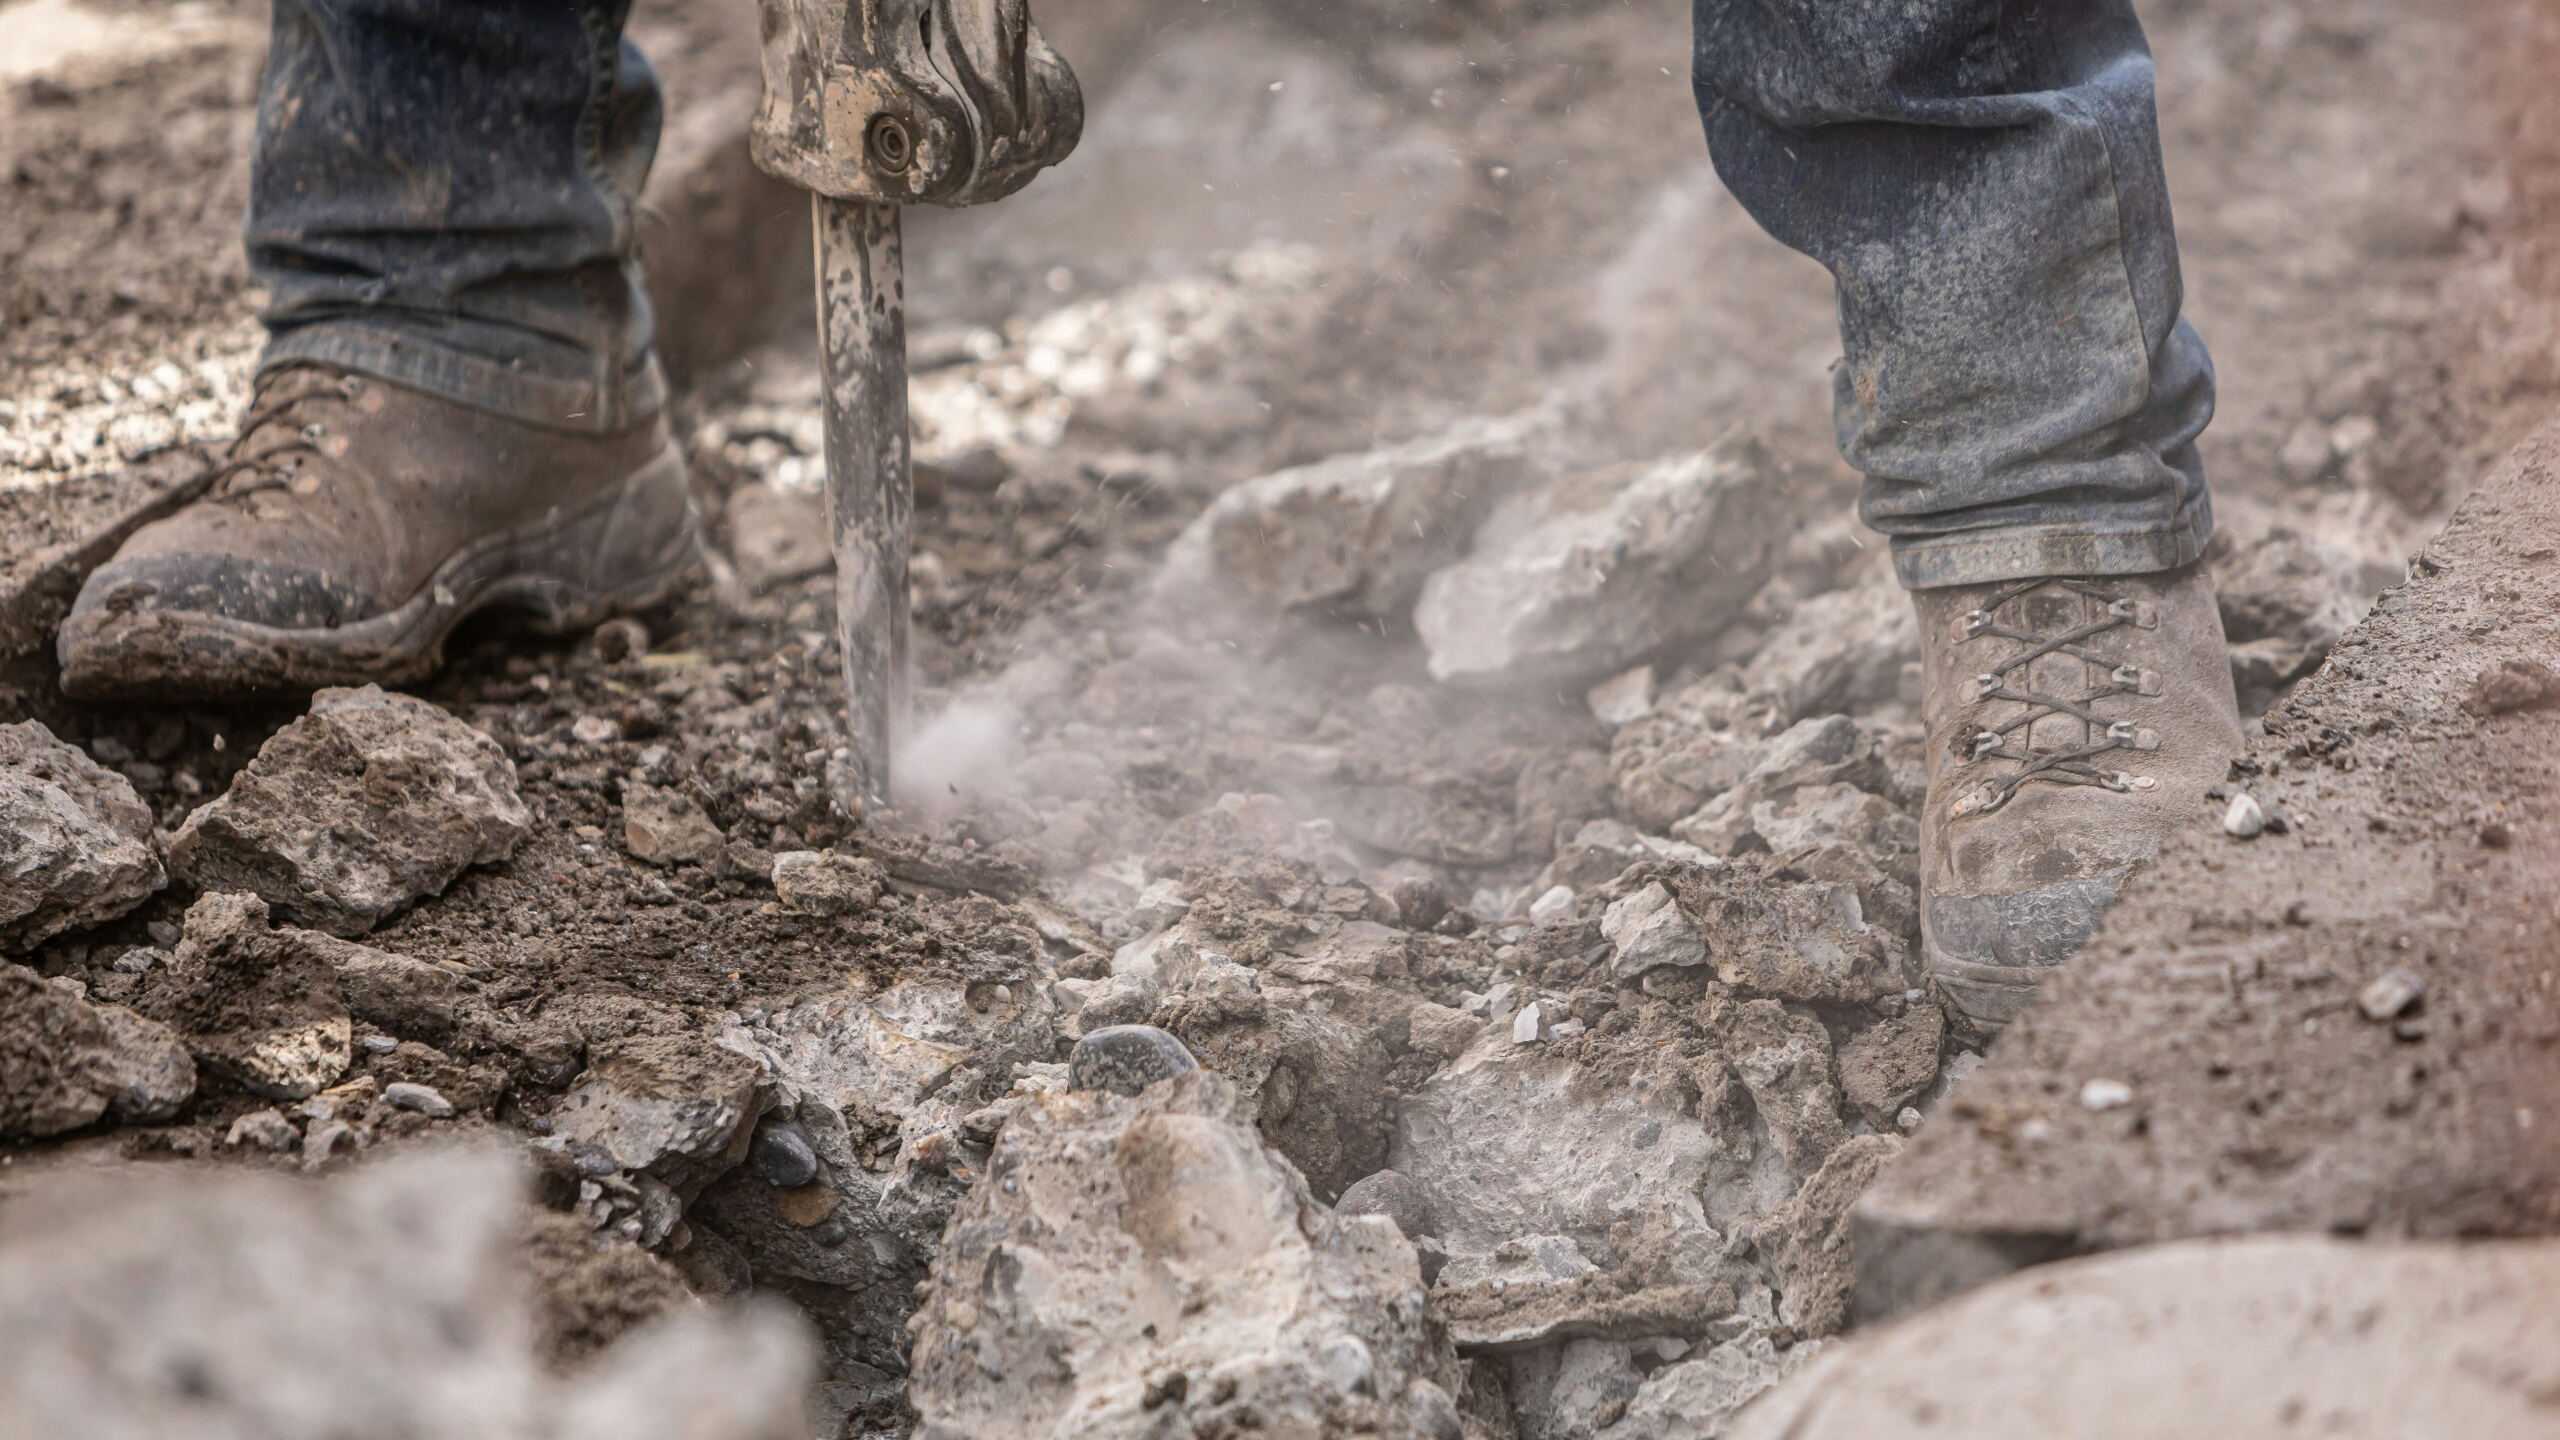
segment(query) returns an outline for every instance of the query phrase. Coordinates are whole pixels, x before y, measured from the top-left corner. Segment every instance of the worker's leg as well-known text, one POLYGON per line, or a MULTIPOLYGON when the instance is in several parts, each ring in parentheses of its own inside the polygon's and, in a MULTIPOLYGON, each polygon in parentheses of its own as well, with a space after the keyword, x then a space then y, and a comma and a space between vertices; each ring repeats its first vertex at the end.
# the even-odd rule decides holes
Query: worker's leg
POLYGON ((2203 342, 2180 318, 2181 281, 2154 115, 2152 63, 2130 0, 1916 0, 1894 5, 1834 0, 1697 0, 1694 78, 1713 158, 1728 187, 1773 235, 1825 264, 1836 275, 1845 358, 1836 375, 1836 424, 1843 453, 1867 478, 1861 513, 1891 541, 1903 581, 1918 588, 2034 576, 2161 571, 2196 559, 2211 529, 2197 440, 2213 410, 2213 375, 2203 342))
POLYGON ((620 35, 628 0, 276 0, 247 234, 253 272, 270 288, 268 345, 249 412, 204 498, 139 531, 86 580, 57 639, 64 689, 77 696, 215 697, 419 678, 439 663, 445 638, 471 612, 504 605, 567 628, 668 595, 694 554, 685 467, 663 415, 665 395, 633 253, 636 201, 657 140, 660 107, 654 76, 620 35))
POLYGON ((631 0, 274 0, 270 57, 260 109, 247 236, 252 271, 269 289, 267 366, 313 359, 546 424, 608 431, 655 410, 665 399, 634 253, 637 200, 657 144, 662 106, 655 74, 621 34, 631 0))
POLYGON ((1715 162, 1733 192, 1774 235, 1827 264, 1837 279, 1845 359, 1836 375, 1835 414, 1841 450, 1867 477, 1862 512, 1887 537, 1921 615, 1929 792, 1921 820, 1922 942, 1932 979, 1979 1033, 1996 1029, 2029 1002, 2043 973, 2086 943, 2132 870, 2193 817, 2242 745, 2223 638, 2201 552, 2212 523, 2196 441, 2212 413, 2213 377, 2201 339, 2178 317, 2182 290, 2153 110, 2152 65, 2129 0, 1697 0, 1696 85, 1715 162))

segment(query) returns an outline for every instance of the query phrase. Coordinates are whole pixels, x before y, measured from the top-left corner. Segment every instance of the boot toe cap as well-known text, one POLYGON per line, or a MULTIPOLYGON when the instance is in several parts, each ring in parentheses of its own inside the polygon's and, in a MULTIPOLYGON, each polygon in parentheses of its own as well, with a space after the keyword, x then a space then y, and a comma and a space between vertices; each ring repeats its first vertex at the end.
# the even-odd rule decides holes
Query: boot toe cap
POLYGON ((112 617, 181 614, 210 617, 279 630, 331 629, 381 614, 382 606, 372 597, 323 572, 250 556, 222 554, 165 553, 120 557, 91 574, 72 606, 71 618, 95 623, 112 617))

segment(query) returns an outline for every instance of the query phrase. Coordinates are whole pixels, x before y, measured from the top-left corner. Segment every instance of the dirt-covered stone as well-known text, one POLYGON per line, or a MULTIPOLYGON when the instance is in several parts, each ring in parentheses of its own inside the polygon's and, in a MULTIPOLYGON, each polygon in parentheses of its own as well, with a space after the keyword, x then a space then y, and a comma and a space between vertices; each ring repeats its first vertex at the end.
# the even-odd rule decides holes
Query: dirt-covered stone
POLYGON ((756 1118, 764 1111, 769 1091, 765 1070, 754 1058, 696 1034, 636 1035, 593 1048, 588 1067, 551 1115, 551 1135, 574 1161, 600 1160, 604 1170, 645 1174, 683 1195, 689 1195, 744 1160, 756 1118))
POLYGON ((1195 1071, 1128 1098, 1100 1090, 1042 1098, 1013 1115, 979 1183, 952 1219, 915 1332, 910 1393, 926 1438, 1154 1435, 1253 1428, 1274 1432, 1444 1439, 1458 1432, 1459 1365, 1428 1320, 1414 1252, 1385 1216, 1339 1217, 1316 1201, 1292 1166, 1253 1131, 1230 1084, 1195 1071))
POLYGON ((492 739, 421 699, 369 687, 320 691, 306 715, 276 733, 221 797, 191 814, 170 843, 171 868, 200 890, 253 892, 290 918, 336 935, 359 935, 426 896, 439 893, 468 867, 505 861, 526 834, 532 818, 519 793, 514 765, 492 739))
POLYGON ((104 923, 126 912, 163 887, 166 876, 154 836, 151 812, 124 777, 104 769, 78 748, 62 743, 40 722, 0 725, 0 953, 21 953, 57 934, 104 923))
POLYGON ((148 1013, 177 1030, 198 1060, 266 1099, 302 1100, 336 1083, 351 1064, 352 1020, 346 994, 331 958, 308 932, 270 929, 268 904, 254 895, 221 893, 202 896, 187 912, 185 931, 163 982, 147 998, 148 1013))
POLYGON ((85 1127, 107 1116, 132 1123, 165 1120, 178 1113, 194 1094, 197 1073, 185 1048, 167 1028, 121 1006, 90 1003, 71 982, 52 983, 24 967, 0 964, 0 1138, 37 1139, 85 1127))

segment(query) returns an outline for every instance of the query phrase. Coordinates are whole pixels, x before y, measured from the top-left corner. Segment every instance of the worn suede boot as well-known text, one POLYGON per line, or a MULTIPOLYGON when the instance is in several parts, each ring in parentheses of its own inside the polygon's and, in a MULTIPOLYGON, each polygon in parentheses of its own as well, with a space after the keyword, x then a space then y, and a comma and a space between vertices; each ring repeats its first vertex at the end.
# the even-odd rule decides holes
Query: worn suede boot
POLYGON ((2084 945, 2130 872, 2206 808, 2204 791, 2223 780, 2244 744, 2212 582, 2201 564, 2153 575, 2024 581, 1915 591, 1924 651, 1929 787, 1922 828, 1923 944, 1932 978, 1981 1035, 1993 1034, 2028 1003, 2042 974, 2084 945))
POLYGON ((470 613, 493 606, 524 610, 538 628, 569 630, 660 600, 673 590, 696 553, 683 459, 660 417, 611 435, 550 430, 330 367, 302 364, 262 376, 253 405, 204 499, 138 532, 85 583, 57 637, 64 691, 76 698, 230 699, 331 685, 411 682, 438 667, 447 635, 470 613))

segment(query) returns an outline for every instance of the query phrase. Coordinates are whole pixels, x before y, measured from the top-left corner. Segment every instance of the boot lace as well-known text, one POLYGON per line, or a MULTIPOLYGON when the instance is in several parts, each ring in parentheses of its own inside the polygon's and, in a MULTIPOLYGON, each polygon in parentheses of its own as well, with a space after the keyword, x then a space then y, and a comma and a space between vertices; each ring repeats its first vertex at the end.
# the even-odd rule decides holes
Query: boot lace
POLYGON ((1953 637, 1959 646, 1981 639, 2007 640, 2023 647, 1971 681, 1969 700, 2013 702, 2023 707, 2013 718, 1977 730, 1964 744, 1963 764, 2005 759, 2019 768, 1959 795, 1950 813, 1959 816, 1997 811, 2028 783, 2094 785, 2119 793, 2155 789, 2156 778, 2110 768, 2100 761, 2118 752, 2156 751, 2159 735, 2128 720, 2110 720, 2093 712, 2091 705, 2117 695, 2157 696, 2162 693, 2161 674, 2132 663, 2119 663, 2087 647, 2090 641, 2118 629, 2155 629, 2160 621, 2155 607, 2147 601, 2109 593, 2097 585, 2071 580, 2036 579, 2005 586, 1980 607, 1956 618, 1953 637), (2096 602, 2096 617, 2051 636, 2000 621, 2001 609, 2047 585, 2060 586, 2096 602), (2087 694, 2065 697, 2034 688, 2026 676, 2035 662, 2060 653, 2104 670, 2106 679, 2087 694), (2083 721, 2098 738, 2082 746, 2038 750, 2024 740, 2038 720, 2064 715, 2083 721))
POLYGON ((223 460, 207 477, 207 495, 218 500, 239 499, 287 486, 301 456, 326 456, 320 445, 329 433, 325 419, 310 419, 296 425, 297 413, 317 402, 352 400, 363 393, 364 380, 351 374, 318 385, 287 370, 272 386, 262 387, 223 460))

